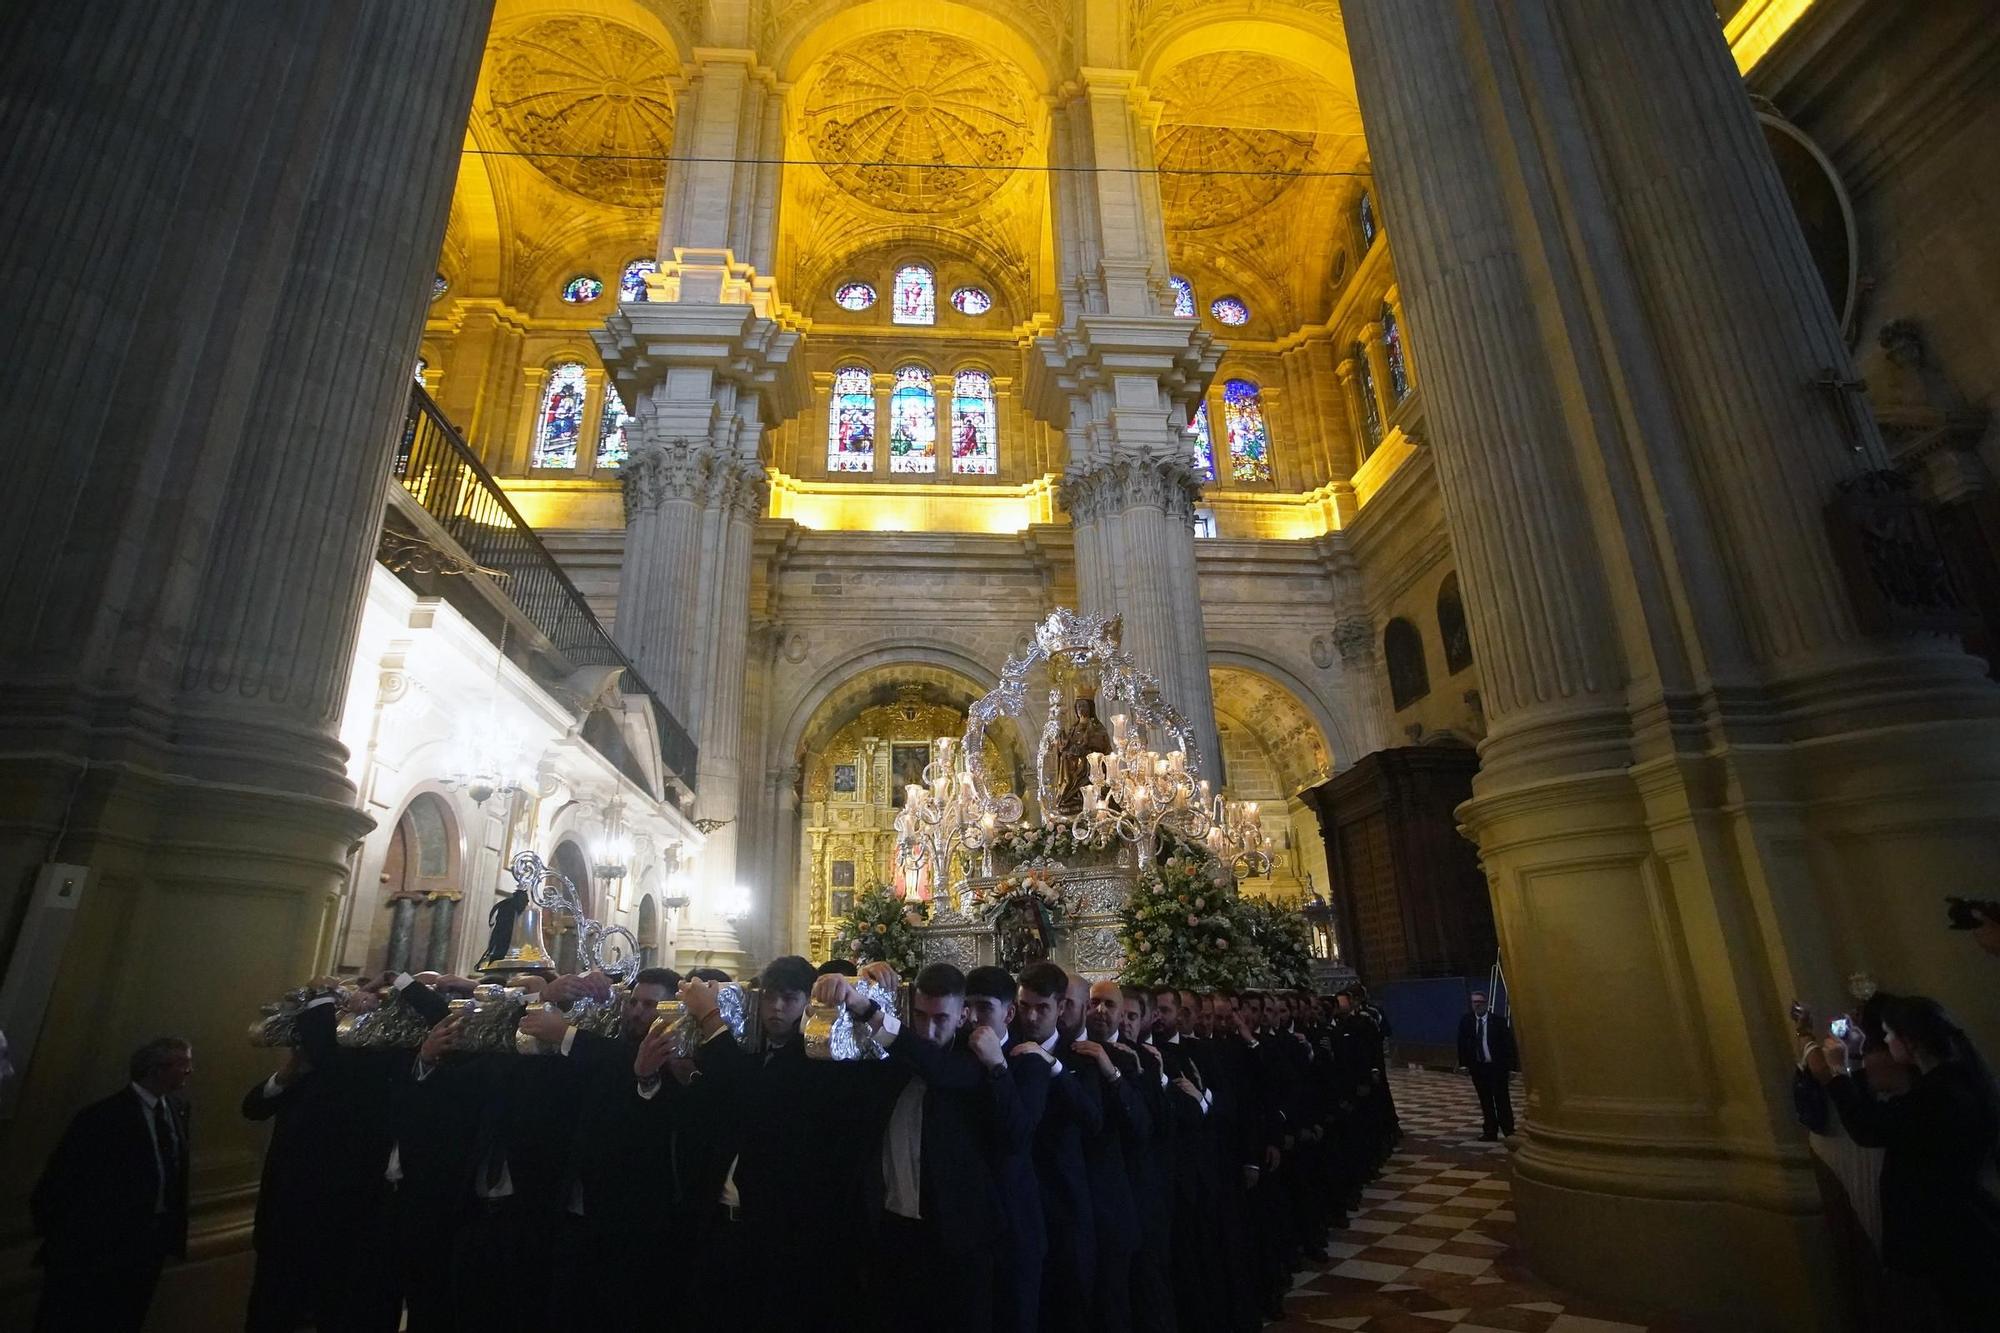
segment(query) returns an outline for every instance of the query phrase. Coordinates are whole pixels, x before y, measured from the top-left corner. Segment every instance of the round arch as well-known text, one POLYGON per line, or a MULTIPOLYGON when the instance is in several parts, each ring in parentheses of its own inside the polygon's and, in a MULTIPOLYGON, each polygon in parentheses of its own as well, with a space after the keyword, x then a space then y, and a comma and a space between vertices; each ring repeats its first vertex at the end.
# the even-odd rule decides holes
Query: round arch
POLYGON ((886 668, 914 669, 932 668, 959 676, 965 683, 970 698, 978 698, 998 684, 998 675, 955 645, 933 640, 911 640, 892 645, 878 645, 857 649, 829 663, 819 674, 811 689, 795 705, 770 757, 778 766, 792 762, 815 715, 835 692, 851 689, 857 677, 886 668))
POLYGON ((1215 668, 1236 668, 1264 678, 1283 690, 1314 724, 1327 747, 1331 767, 1335 772, 1358 758, 1358 746, 1351 734, 1341 725, 1316 692, 1290 670, 1248 644, 1226 642, 1211 646, 1208 656, 1212 674, 1215 668))
POLYGON ((1332 773, 1334 757, 1316 699, 1274 676, 1266 663, 1220 663, 1211 655, 1210 677, 1224 767, 1225 790, 1234 798, 1258 801, 1260 821, 1274 845, 1271 875, 1250 885, 1250 892, 1294 900, 1326 889, 1329 882, 1328 862, 1316 815, 1299 794, 1332 773))
POLYGON ((1047 93, 1056 83, 1050 60, 1019 27, 995 14, 963 4, 937 3, 915 10, 897 0, 870 0, 866 3, 833 9, 793 35, 778 34, 768 55, 782 82, 799 85, 817 62, 836 48, 869 36, 891 36, 917 28, 962 38, 1015 65, 1037 93, 1047 93))

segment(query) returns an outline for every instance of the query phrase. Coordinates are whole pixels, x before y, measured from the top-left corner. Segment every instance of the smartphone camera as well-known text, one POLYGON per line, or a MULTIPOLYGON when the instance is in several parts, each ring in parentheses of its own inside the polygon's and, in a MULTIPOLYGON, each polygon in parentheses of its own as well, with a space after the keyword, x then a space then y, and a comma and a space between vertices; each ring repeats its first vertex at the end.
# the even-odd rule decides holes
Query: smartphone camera
POLYGON ((1851 1026, 1849 1018, 1840 1017, 1832 1020, 1830 1026, 1830 1033, 1835 1039, 1846 1040, 1849 1035, 1851 1026))

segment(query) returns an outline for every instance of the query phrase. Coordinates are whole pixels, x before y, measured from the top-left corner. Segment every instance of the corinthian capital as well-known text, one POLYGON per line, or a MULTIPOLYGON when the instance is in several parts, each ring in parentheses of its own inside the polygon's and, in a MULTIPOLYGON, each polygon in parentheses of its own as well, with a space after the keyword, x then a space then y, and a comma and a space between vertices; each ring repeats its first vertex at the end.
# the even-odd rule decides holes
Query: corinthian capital
POLYGON ((707 442, 678 437, 662 441, 644 441, 636 446, 622 469, 625 513, 628 523, 637 514, 652 512, 668 500, 691 500, 706 493, 715 464, 707 442))
POLYGON ((1192 524, 1194 510, 1200 499, 1200 486, 1186 460, 1177 457, 1151 458, 1119 458, 1089 466, 1073 466, 1060 485, 1060 501, 1075 522, 1084 523, 1112 513, 1140 507, 1157 508, 1173 518, 1192 524))

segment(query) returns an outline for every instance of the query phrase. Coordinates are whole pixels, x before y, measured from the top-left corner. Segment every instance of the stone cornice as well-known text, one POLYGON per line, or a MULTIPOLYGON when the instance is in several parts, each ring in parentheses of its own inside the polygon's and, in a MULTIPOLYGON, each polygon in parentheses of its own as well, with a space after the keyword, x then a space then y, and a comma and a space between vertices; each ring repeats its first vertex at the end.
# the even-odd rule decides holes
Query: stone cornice
POLYGON ((791 321, 761 316, 748 304, 646 303, 623 304, 592 337, 626 402, 637 403, 674 368, 699 367, 759 400, 761 421, 771 427, 802 412, 809 401, 809 379, 803 357, 803 337, 791 321))

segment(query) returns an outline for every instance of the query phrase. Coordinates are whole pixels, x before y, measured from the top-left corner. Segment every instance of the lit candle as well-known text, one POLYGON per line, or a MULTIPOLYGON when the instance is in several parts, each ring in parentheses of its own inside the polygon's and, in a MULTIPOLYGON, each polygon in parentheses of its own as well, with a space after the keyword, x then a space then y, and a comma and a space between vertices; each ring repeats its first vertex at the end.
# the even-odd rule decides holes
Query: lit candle
POLYGON ((906 810, 915 810, 923 795, 923 789, 917 784, 906 784, 906 810))
POLYGON ((1185 773, 1185 763, 1186 757, 1184 751, 1176 750, 1169 753, 1170 771, 1177 776, 1185 773))
POLYGON ((1123 713, 1113 714, 1111 720, 1113 742, 1122 743, 1126 734, 1127 718, 1123 713))

